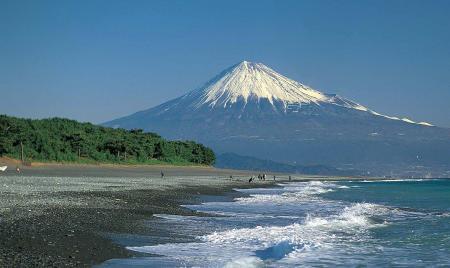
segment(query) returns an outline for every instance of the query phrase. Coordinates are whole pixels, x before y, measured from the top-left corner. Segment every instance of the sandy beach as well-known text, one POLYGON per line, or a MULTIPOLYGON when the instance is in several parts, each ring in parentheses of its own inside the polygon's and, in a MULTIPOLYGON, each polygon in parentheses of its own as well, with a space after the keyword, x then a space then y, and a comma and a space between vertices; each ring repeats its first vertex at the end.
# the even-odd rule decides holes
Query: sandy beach
MULTIPOLYGON (((186 215, 195 213, 178 205, 199 202, 201 195, 219 195, 231 191, 235 186, 240 188, 269 185, 276 183, 272 180, 249 184, 248 179, 253 172, 224 170, 206 167, 139 166, 135 167, 127 166, 52 165, 41 165, 36 167, 23 167, 20 173, 15 172, 14 165, 0 175, 0 267, 59 267, 66 266, 89 267, 109 259, 129 257, 135 254, 114 243, 108 238, 108 234, 148 234, 154 232, 151 226, 144 225, 144 221, 159 213, 186 215), (166 177, 161 178, 160 173, 162 169, 166 177), (233 179, 228 178, 233 174, 233 179)), ((278 181, 287 180, 287 176, 278 176, 278 181)))

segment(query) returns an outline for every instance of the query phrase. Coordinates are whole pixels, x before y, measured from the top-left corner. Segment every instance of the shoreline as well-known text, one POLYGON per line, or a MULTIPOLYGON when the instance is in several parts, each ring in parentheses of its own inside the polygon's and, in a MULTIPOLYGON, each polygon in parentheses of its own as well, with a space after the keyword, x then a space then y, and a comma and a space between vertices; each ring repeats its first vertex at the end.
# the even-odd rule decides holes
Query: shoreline
MULTIPOLYGON (((156 231, 144 223, 155 214, 200 215, 180 205, 199 202, 204 195, 222 196, 232 192, 234 188, 265 187, 288 181, 288 174, 269 173, 267 181, 256 180, 249 185, 248 178, 259 172, 229 170, 206 167, 166 166, 163 170, 166 175, 161 179, 161 166, 116 166, 112 167, 85 165, 47 165, 41 166, 24 167, 20 174, 11 169, 0 173, 0 267, 53 266, 90 267, 111 259, 136 257, 142 254, 129 251, 110 237, 115 234, 148 235, 156 231), (277 175, 277 181, 272 180, 271 175, 277 175)), ((369 179, 363 178, 293 175, 293 181, 355 179, 369 179)))
POLYGON ((113 177, 60 177, 24 176, 20 175, 10 176, 2 175, 0 181, 0 267, 57 266, 90 267, 114 258, 126 258, 143 255, 128 251, 105 234, 126 234, 143 235, 153 233, 151 227, 143 224, 155 214, 198 215, 198 213, 182 207, 182 204, 199 202, 202 195, 223 195, 235 188, 262 187, 276 183, 272 181, 261 182, 251 185, 245 180, 240 181, 207 177, 186 176, 182 178, 170 177, 162 179, 157 177, 142 178, 132 177, 127 178, 113 177))
POLYGON ((162 170, 166 176, 213 176, 227 178, 231 175, 234 177, 247 177, 265 173, 269 176, 267 180, 271 180, 273 175, 287 179, 289 175, 296 177, 301 177, 306 180, 310 179, 315 180, 320 179, 324 180, 349 178, 358 180, 363 179, 385 179, 387 178, 344 176, 320 175, 296 174, 292 174, 279 172, 244 170, 224 169, 211 166, 191 165, 173 165, 169 164, 165 165, 155 164, 156 165, 136 164, 123 164, 101 163, 95 164, 73 163, 53 163, 33 162, 31 166, 22 165, 19 160, 8 158, 0 158, 0 166, 7 165, 8 169, 4 172, 0 172, 0 175, 19 176, 52 176, 75 177, 81 176, 84 177, 159 177, 162 170), (20 166, 21 172, 17 173, 15 169, 16 166, 20 166))

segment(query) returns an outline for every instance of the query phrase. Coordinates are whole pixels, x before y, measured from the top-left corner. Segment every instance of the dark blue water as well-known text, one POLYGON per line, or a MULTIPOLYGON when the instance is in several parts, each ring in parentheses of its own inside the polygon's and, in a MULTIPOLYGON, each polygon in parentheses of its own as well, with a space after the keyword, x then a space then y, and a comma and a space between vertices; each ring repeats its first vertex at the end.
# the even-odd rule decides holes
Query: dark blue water
POLYGON ((104 266, 134 266, 157 267, 163 266, 232 267, 290 267, 309 266, 354 267, 358 266, 387 267, 419 267, 450 266, 450 180, 406 180, 396 181, 359 182, 355 181, 325 182, 297 182, 270 189, 238 190, 248 195, 246 197, 236 198, 231 202, 208 202, 200 205, 186 206, 192 209, 219 215, 222 217, 188 217, 168 215, 159 215, 158 221, 169 228, 173 228, 177 234, 191 237, 190 242, 173 242, 144 246, 129 245, 130 250, 160 255, 159 256, 107 262, 104 266))

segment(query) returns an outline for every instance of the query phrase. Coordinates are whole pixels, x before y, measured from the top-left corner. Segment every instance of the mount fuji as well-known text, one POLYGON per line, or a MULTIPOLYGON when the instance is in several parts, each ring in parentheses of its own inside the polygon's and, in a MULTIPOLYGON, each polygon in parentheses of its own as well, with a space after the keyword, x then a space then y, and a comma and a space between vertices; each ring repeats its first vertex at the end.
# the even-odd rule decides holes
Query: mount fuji
POLYGON ((379 175, 400 175, 405 176, 442 175, 450 169, 450 129, 436 127, 426 122, 416 122, 407 118, 399 118, 381 114, 353 101, 334 94, 323 93, 286 77, 280 74, 263 64, 244 61, 225 70, 201 87, 155 107, 105 123, 106 126, 130 129, 138 128, 159 133, 166 138, 175 139, 193 139, 212 147, 217 153, 231 153, 291 164, 322 164, 331 165, 341 169, 359 169, 379 175))

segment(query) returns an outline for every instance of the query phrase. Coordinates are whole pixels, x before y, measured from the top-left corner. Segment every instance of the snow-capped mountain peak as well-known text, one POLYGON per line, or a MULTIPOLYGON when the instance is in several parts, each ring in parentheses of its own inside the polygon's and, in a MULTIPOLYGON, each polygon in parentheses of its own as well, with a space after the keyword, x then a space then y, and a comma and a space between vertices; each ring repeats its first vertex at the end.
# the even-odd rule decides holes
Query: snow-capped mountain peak
POLYGON ((225 70, 201 87, 191 91, 182 96, 145 111, 143 113, 151 112, 158 116, 166 114, 186 114, 191 112, 212 111, 212 110, 235 115, 239 117, 248 112, 252 114, 256 111, 276 114, 280 116, 295 113, 307 112, 309 106, 319 110, 324 111, 337 108, 343 113, 347 111, 367 113, 374 116, 397 121, 425 126, 434 126, 426 122, 417 122, 407 118, 392 117, 378 113, 358 103, 335 94, 326 94, 284 76, 261 63, 243 61, 225 70))
POLYGON ((413 124, 418 124, 426 126, 433 126, 432 124, 425 122, 418 123, 407 118, 401 119, 380 114, 358 103, 334 94, 326 94, 286 77, 278 73, 264 64, 245 61, 243 61, 227 69, 211 80, 202 87, 187 94, 183 98, 190 97, 195 99, 191 102, 196 109, 205 106, 213 108, 221 107, 226 108, 239 101, 246 103, 252 101, 260 102, 263 98, 275 107, 275 102, 282 103, 284 107, 284 113, 289 104, 309 104, 313 103, 318 105, 325 104, 329 104, 370 113, 376 116, 380 116, 388 119, 397 120, 413 124))
POLYGON ((306 103, 327 101, 328 97, 324 94, 286 77, 278 73, 261 63, 254 63, 246 61, 242 62, 228 69, 200 89, 201 93, 201 97, 197 105, 201 106, 206 104, 212 107, 219 105, 225 107, 240 100, 247 102, 251 99, 266 99, 272 104, 276 101, 280 101, 284 103, 306 103))

